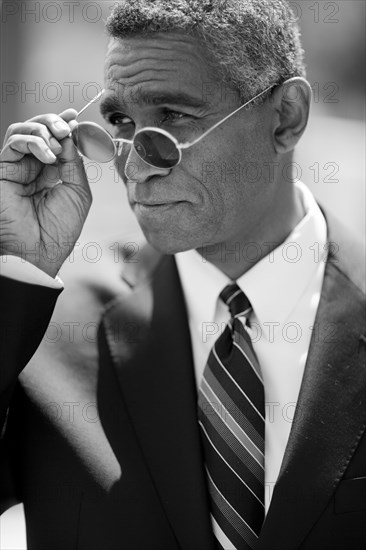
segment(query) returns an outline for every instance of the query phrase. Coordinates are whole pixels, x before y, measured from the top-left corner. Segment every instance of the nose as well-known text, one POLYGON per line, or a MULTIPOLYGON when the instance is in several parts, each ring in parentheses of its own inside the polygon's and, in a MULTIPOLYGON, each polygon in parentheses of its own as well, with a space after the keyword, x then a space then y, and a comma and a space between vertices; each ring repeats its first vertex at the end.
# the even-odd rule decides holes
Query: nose
POLYGON ((171 168, 160 168, 148 165, 138 154, 132 145, 126 145, 126 151, 122 153, 117 162, 122 164, 121 168, 123 168, 124 177, 125 181, 131 181, 137 183, 142 183, 146 182, 151 178, 155 176, 163 177, 169 175, 171 168))

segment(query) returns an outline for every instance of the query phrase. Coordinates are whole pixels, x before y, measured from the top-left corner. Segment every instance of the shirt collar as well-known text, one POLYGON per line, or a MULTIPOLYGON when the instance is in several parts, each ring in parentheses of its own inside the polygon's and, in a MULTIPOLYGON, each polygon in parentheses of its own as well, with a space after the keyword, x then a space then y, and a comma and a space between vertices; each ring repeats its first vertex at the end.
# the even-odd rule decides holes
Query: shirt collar
POLYGON ((190 250, 175 255, 178 269, 184 293, 188 314, 189 320, 198 331, 201 331, 202 326, 202 322, 214 322, 216 307, 219 295, 225 286, 230 283, 230 279, 221 271, 212 264, 206 260, 195 250, 190 250))
MULTIPOLYGON (((325 247, 327 230, 325 220, 310 190, 301 181, 295 184, 304 207, 305 215, 284 241, 269 254, 264 257, 236 281, 251 302, 254 315, 261 325, 266 322, 277 322, 281 324, 289 316, 314 275, 320 262, 326 261, 325 247)), ((189 319, 200 330, 202 321, 214 322, 218 296, 225 286, 231 282, 228 277, 194 250, 176 254, 177 264, 185 296, 189 319)))
POLYGON ((262 326, 264 322, 276 322, 283 323, 288 317, 315 274, 319 263, 326 261, 326 243, 327 231, 325 219, 311 192, 303 183, 297 182, 296 187, 303 204, 305 215, 295 227, 285 240, 269 254, 263 258, 236 281, 240 288, 245 292, 251 303, 257 320, 262 326))

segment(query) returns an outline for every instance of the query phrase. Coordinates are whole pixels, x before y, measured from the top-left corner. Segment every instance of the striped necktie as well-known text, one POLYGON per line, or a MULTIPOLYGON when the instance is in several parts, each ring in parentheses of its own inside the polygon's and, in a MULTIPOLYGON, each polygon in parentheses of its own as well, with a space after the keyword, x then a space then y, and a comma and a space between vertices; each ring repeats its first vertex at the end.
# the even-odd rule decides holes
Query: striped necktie
POLYGON ((235 283, 226 287, 219 296, 229 307, 231 318, 224 331, 213 346, 204 370, 199 392, 198 414, 202 437, 205 463, 211 504, 211 514, 215 536, 218 542, 218 548, 233 547, 238 550, 254 549, 264 518, 264 431, 265 427, 264 388, 259 363, 254 351, 248 332, 244 327, 245 319, 252 309, 250 301, 235 283))

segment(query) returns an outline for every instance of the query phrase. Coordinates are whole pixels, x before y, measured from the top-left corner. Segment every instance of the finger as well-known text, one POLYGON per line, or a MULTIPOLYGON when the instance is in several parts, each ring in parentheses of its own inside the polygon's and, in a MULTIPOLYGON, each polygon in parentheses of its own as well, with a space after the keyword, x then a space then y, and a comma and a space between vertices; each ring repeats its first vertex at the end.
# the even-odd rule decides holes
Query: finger
POLYGON ((19 160, 28 154, 32 154, 44 164, 52 164, 57 160, 55 155, 42 138, 37 136, 29 135, 24 136, 20 135, 15 135, 10 137, 1 153, 1 160, 5 162, 14 162, 19 160))
POLYGON ((84 204, 91 204, 92 196, 87 176, 85 171, 83 158, 76 148, 71 138, 64 140, 62 144, 63 146, 63 151, 60 156, 59 154, 57 166, 59 170, 59 175, 62 182, 62 187, 68 186, 73 187, 78 194, 82 199, 84 204))
POLYGON ((62 148, 61 144, 56 139, 51 133, 45 125, 39 123, 33 122, 27 122, 25 123, 16 123, 11 125, 8 129, 5 138, 4 142, 4 146, 6 145, 6 141, 13 135, 35 135, 43 138, 48 146, 53 152, 56 155, 61 152, 62 148))
POLYGON ((78 164, 82 156, 74 144, 72 138, 68 137, 61 142, 62 146, 62 150, 58 157, 58 161, 65 163, 66 162, 72 162, 76 161, 78 164))
POLYGON ((71 120, 75 120, 78 114, 78 112, 74 109, 68 109, 59 114, 60 117, 67 122, 70 122, 71 120))
POLYGON ((73 184, 89 189, 89 185, 84 166, 84 161, 82 156, 74 145, 71 139, 68 139, 63 141, 63 150, 62 154, 58 156, 58 160, 57 165, 59 170, 60 178, 64 184, 73 184))
POLYGON ((27 123, 34 122, 42 124, 46 126, 54 137, 59 141, 67 137, 70 133, 70 128, 67 122, 57 114, 42 114, 44 115, 39 115, 27 121, 27 123))

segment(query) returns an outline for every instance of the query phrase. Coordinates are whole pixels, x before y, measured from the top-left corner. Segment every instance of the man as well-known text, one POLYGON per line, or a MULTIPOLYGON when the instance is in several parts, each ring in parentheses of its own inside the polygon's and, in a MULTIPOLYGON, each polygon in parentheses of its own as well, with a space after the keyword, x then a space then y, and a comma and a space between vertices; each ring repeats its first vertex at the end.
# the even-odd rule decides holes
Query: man
POLYGON ((286 3, 255 0, 219 2, 119 2, 107 23, 111 37, 106 60, 106 89, 101 105, 102 114, 115 128, 115 138, 132 140, 114 160, 127 188, 129 201, 149 243, 136 262, 129 264, 120 279, 101 273, 98 279, 87 278, 62 292, 56 275, 77 240, 90 207, 91 195, 80 156, 69 134, 76 126, 76 111, 40 116, 9 128, 2 152, 2 253, 8 256, 2 281, 3 362, 1 414, 5 425, 2 449, 3 505, 24 501, 29 547, 131 550, 170 549, 256 548, 270 550, 363 548, 364 541, 365 442, 363 296, 359 251, 326 212, 322 212, 305 186, 293 183, 290 172, 293 150, 306 127, 311 93, 305 75, 298 32, 286 3), (53 326, 84 327, 98 325, 97 342, 84 331, 40 344, 58 298, 53 326), (174 139, 182 146, 180 163, 174 139))

